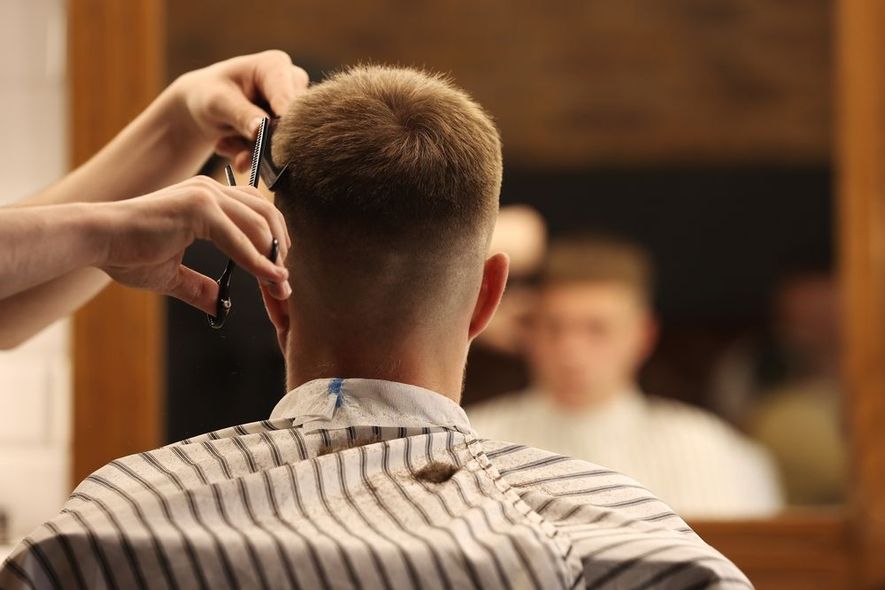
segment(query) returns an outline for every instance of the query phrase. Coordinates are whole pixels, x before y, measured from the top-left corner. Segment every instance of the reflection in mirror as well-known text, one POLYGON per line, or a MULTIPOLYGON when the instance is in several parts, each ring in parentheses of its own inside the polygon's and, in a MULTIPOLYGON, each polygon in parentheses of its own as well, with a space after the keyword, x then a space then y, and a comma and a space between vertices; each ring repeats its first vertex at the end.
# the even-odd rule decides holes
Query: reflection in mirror
MULTIPOLYGON (((584 457, 635 477, 683 514, 695 518, 767 517, 788 505, 830 504, 840 502, 844 463, 843 439, 839 426, 837 301, 829 269, 829 199, 825 173, 776 172, 790 189, 756 186, 758 171, 732 171, 704 184, 688 174, 657 183, 656 193, 628 192, 637 172, 604 191, 619 198, 576 221, 571 204, 564 200, 558 216, 555 198, 526 198, 550 219, 551 246, 533 272, 515 275, 501 314, 474 346, 468 368, 465 396, 473 426, 485 436, 515 440, 567 455, 584 457), (802 210, 807 235, 784 233, 780 220, 802 210), (751 196, 738 199, 722 187, 741 183, 751 196), (515 388, 507 381, 518 361, 524 381, 515 388), (501 347, 499 333, 511 335, 509 348, 501 347), (802 198, 788 199, 781 195, 798 188, 802 198), (695 185, 700 197, 694 201, 685 197, 695 185), (669 195, 665 186, 679 184, 680 190, 669 195), (752 242, 741 237, 751 227, 752 242), (813 445, 797 433, 811 434, 813 445)), ((505 210, 497 230, 502 234, 531 232, 505 210)), ((594 175, 588 174, 575 190, 593 195, 594 175)), ((571 192, 553 179, 547 180, 561 194, 571 192)), ((492 246, 515 243, 504 234, 492 246)), ((526 254, 515 249, 510 255, 519 262, 526 254)))
MULTIPOLYGON (((263 1, 222 11, 205 2, 180 3, 168 11, 170 77, 229 56, 269 47, 283 48, 318 81, 338 67, 366 61, 424 65, 450 74, 494 114, 504 140, 505 164, 501 222, 492 248, 510 252, 513 271, 501 310, 487 332, 475 342, 468 361, 463 402, 480 435, 548 448, 627 473, 690 518, 763 517, 791 507, 832 505, 844 501, 845 455, 837 362, 840 342, 833 267, 830 145, 830 14, 825 2, 804 7, 802 19, 784 6, 739 0, 710 3, 692 1, 621 3, 563 2, 554 11, 542 4, 482 3, 443 8, 435 3, 414 3, 404 16, 402 4, 387 0, 343 9, 335 3, 263 1)), ((206 330, 203 318, 174 301, 169 304, 167 435, 170 440, 266 417, 284 389, 283 367, 256 288, 242 275, 233 282, 237 308, 223 334, 206 330)), ((213 276, 223 268, 223 258, 206 246, 189 252, 187 262, 213 276)))

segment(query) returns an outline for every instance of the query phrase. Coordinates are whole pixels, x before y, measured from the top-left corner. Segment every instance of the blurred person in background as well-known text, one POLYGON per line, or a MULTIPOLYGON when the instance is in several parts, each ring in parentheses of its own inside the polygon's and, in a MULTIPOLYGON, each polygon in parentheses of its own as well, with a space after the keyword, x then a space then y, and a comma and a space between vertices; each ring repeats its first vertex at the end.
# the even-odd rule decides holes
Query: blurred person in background
POLYGON ((532 445, 604 465, 637 479, 681 513, 691 517, 739 517, 768 515, 781 506, 780 491, 775 471, 766 453, 712 414, 678 402, 644 395, 638 385, 638 372, 654 348, 658 329, 652 307, 652 269, 649 257, 640 247, 624 240, 600 236, 583 236, 553 242, 542 272, 537 308, 528 332, 528 355, 534 386, 475 407, 469 412, 473 426, 486 436, 532 445))
POLYGON ((792 504, 823 504, 838 503, 844 499, 847 452, 844 434, 839 365, 841 345, 838 289, 830 272, 821 268, 792 271, 781 280, 774 293, 770 334, 756 340, 746 339, 732 347, 723 357, 715 370, 712 390, 716 407, 771 451, 780 469, 788 502, 792 504))
POLYGON ((531 312, 537 301, 536 280, 545 254, 547 239, 546 221, 535 209, 526 205, 511 205, 501 208, 493 234, 489 252, 505 252, 510 257, 510 271, 506 291, 496 314, 485 331, 477 337, 469 353, 464 390, 464 403, 472 403, 528 386, 529 377, 525 358, 525 334, 531 312))

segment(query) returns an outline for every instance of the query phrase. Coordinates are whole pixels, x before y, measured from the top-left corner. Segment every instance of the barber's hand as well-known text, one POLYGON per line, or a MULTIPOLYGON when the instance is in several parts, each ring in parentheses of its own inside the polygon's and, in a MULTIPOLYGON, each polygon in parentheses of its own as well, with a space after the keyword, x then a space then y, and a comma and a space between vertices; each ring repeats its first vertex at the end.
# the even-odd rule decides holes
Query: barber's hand
POLYGON ((211 143, 218 154, 232 160, 236 169, 243 172, 249 165, 252 147, 261 118, 272 114, 281 115, 287 111, 293 99, 307 90, 309 81, 307 73, 293 64, 289 56, 282 51, 272 50, 256 54, 236 57, 183 75, 174 82, 170 89, 184 106, 189 118, 207 141, 211 143), (259 104, 269 107, 273 113, 266 112, 259 104))
POLYGON ((210 240, 241 267, 269 286, 270 293, 278 299, 286 299, 291 293, 287 280, 288 273, 283 264, 291 242, 281 213, 252 187, 225 187, 208 177, 197 177, 148 195, 114 203, 93 206, 98 213, 96 235, 100 236, 102 257, 98 266, 115 280, 128 286, 150 290, 175 297, 211 315, 215 315, 218 286, 214 280, 181 264, 185 249, 197 239, 210 240), (277 262, 272 262, 267 258, 274 238, 278 239, 280 248, 277 262))

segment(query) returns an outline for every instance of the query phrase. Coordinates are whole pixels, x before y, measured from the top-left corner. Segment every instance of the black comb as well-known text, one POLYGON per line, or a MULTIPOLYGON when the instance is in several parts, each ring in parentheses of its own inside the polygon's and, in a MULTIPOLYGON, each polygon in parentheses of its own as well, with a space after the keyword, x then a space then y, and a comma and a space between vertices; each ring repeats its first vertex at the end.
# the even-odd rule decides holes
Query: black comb
POLYGON ((259 168, 266 146, 266 140, 270 119, 264 116, 259 127, 255 146, 253 150, 249 182, 250 186, 257 188, 259 180, 259 168))

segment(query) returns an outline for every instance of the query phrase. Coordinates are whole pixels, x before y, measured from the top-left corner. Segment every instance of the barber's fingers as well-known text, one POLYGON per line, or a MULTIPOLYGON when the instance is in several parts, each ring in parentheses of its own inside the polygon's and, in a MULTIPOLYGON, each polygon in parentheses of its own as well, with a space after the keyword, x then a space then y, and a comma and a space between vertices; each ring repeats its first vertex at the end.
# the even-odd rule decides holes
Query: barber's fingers
POLYGON ((244 172, 250 169, 254 142, 249 142, 238 136, 229 136, 223 138, 216 143, 215 152, 219 155, 231 161, 234 169, 239 172, 244 172))
POLYGON ((236 170, 240 172, 244 172, 250 169, 252 156, 251 151, 247 152, 242 152, 236 156, 233 160, 233 165, 236 170))
POLYGON ((252 145, 261 119, 266 113, 254 105, 252 101, 262 101, 268 105, 273 113, 278 116, 285 114, 289 109, 293 100, 308 89, 309 77, 305 70, 293 64, 289 55, 280 50, 270 50, 253 55, 234 58, 228 62, 234 71, 233 79, 240 87, 240 92, 218 96, 215 105, 219 112, 215 116, 228 123, 241 135, 237 137, 225 137, 216 144, 216 152, 232 160, 236 169, 242 171, 247 168, 251 159, 252 145))
MULTIPOLYGON (((285 223, 276 208, 259 195, 250 194, 242 190, 228 189, 231 198, 221 200, 221 206, 224 211, 250 239, 253 244, 263 245, 265 258, 270 252, 272 241, 276 238, 279 245, 279 251, 275 263, 280 263, 285 260, 289 249, 289 235, 286 231, 285 223)), ((286 279, 278 280, 266 279, 261 282, 267 285, 268 290, 276 299, 284 299, 293 293, 286 279)))
POLYGON ((244 152, 251 153, 254 143, 246 140, 239 136, 227 136, 219 140, 215 145, 214 150, 218 155, 228 159, 233 159, 238 155, 244 152))
POLYGON ((221 126, 232 128, 245 139, 254 141, 262 119, 268 115, 265 111, 250 101, 240 88, 232 83, 230 88, 216 93, 209 104, 209 116, 221 126))
POLYGON ((307 73, 302 69, 292 64, 291 59, 286 53, 278 50, 270 50, 251 56, 245 56, 227 61, 232 75, 231 81, 233 87, 215 93, 210 104, 212 118, 233 128, 245 139, 254 140, 262 118, 269 115, 252 101, 265 101, 276 115, 281 115, 287 112, 292 101, 300 94, 306 91, 309 82, 307 73))
POLYGON ((285 260, 289 246, 289 240, 284 221, 275 208, 261 197, 237 191, 228 191, 228 198, 219 201, 221 208, 261 251, 267 256, 270 252, 273 239, 278 239, 279 249, 275 263, 279 264, 285 260))
POLYGON ((248 142, 239 137, 230 136, 221 139, 216 143, 215 152, 219 155, 232 161, 232 165, 235 170, 239 172, 244 172, 250 170, 254 146, 254 142, 248 142))
POLYGON ((268 230, 266 237, 268 254, 272 239, 276 238, 279 242, 279 262, 284 261, 291 243, 286 222, 282 212, 257 189, 250 186, 224 186, 208 176, 198 176, 184 182, 193 193, 191 197, 196 197, 198 206, 206 203, 199 197, 207 197, 229 214, 231 202, 241 204, 250 210, 236 217, 245 223, 240 229, 249 228, 251 237, 259 248, 262 236, 258 234, 259 228, 268 230))
POLYGON ((305 70, 293 64, 289 55, 281 50, 270 50, 258 54, 254 63, 254 81, 260 95, 264 97, 276 115, 282 115, 287 112, 293 100, 308 89, 309 78, 305 70))
POLYGON ((213 316, 217 315, 217 300, 219 287, 216 281, 189 268, 182 265, 177 269, 177 274, 166 294, 176 298, 213 316))
POLYGON ((291 245, 291 241, 285 219, 281 211, 270 201, 261 194, 257 189, 250 187, 228 187, 224 189, 226 196, 242 203, 263 217, 267 222, 274 238, 279 240, 281 261, 285 258, 291 245))
POLYGON ((206 189, 218 192, 217 208, 211 208, 206 214, 211 240, 240 266, 267 284, 270 292, 279 299, 286 299, 292 293, 287 281, 288 273, 282 265, 288 252, 290 241, 282 214, 252 187, 224 187, 213 182, 201 181, 206 189), (279 251, 276 260, 272 261, 267 258, 274 238, 278 241, 279 251))
POLYGON ((267 251, 270 247, 269 231, 258 238, 259 243, 254 243, 250 238, 228 214, 221 206, 217 197, 211 197, 211 204, 198 200, 194 209, 195 226, 201 229, 196 237, 210 240, 223 252, 244 269, 262 280, 274 283, 287 280, 288 274, 285 268, 267 259, 267 251))

